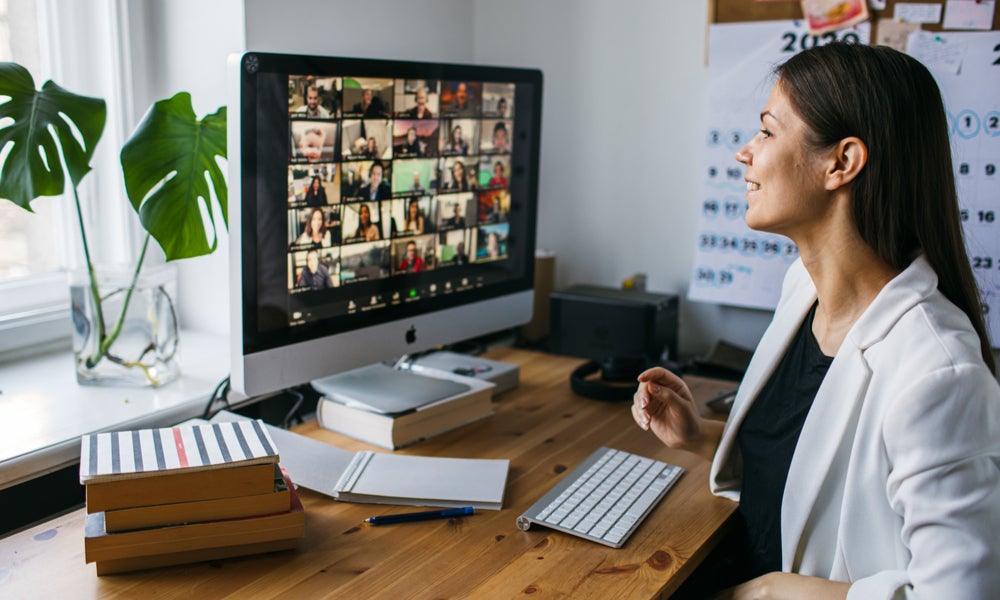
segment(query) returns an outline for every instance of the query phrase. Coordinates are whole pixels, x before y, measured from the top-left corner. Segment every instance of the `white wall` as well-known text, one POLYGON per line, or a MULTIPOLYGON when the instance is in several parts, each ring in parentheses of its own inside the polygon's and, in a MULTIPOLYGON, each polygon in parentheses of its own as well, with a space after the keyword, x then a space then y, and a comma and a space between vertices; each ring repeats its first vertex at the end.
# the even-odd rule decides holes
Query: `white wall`
MULTIPOLYGON (((193 109, 199 118, 227 104, 227 84, 226 61, 229 54, 242 52, 244 47, 243 0, 132 0, 128 4, 132 26, 130 40, 135 113, 130 128, 137 124, 153 102, 170 97, 181 91, 191 92, 193 109)), ((183 327, 218 334, 229 333, 229 245, 222 214, 215 213, 219 244, 215 252, 208 256, 178 261, 180 321, 183 327)), ((162 253, 157 246, 153 260, 162 260, 162 253)))
POLYGON ((545 75, 540 193, 539 244, 557 252, 557 288, 581 282, 618 287, 624 278, 636 272, 648 273, 648 290, 681 294, 681 353, 702 355, 719 336, 748 347, 755 346, 771 314, 692 303, 684 300, 694 252, 698 209, 704 63, 708 13, 707 2, 664 2, 657 0, 547 0, 507 0, 503 2, 481 0, 476 3, 476 62, 540 67, 545 75))
MULTIPOLYGON (((156 50, 147 58, 153 78, 146 85, 161 98, 183 88, 195 93, 198 114, 225 101, 224 57, 231 51, 254 50, 539 67, 545 74, 539 225, 539 245, 557 252, 557 286, 584 283, 618 286, 624 277, 639 271, 649 274, 649 290, 682 294, 681 352, 701 355, 720 337, 747 346, 755 345, 771 314, 684 301, 695 244, 707 2, 571 0, 369 0, 362 2, 232 0, 210 3, 193 0, 144 0, 156 50)), ((211 257, 184 262, 182 281, 182 319, 185 326, 212 331, 227 330, 226 248, 211 257)))

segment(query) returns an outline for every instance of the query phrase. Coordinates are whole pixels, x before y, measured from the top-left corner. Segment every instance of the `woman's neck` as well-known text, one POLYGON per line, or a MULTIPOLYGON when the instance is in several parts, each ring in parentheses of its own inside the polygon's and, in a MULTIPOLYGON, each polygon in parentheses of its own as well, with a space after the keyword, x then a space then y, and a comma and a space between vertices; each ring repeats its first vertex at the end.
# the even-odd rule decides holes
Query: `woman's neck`
POLYGON ((800 245, 800 252, 805 266, 817 290, 818 304, 813 324, 813 333, 823 353, 829 356, 835 355, 851 328, 883 289, 899 272, 880 258, 859 236, 857 239, 827 239, 820 247, 810 244, 800 245))

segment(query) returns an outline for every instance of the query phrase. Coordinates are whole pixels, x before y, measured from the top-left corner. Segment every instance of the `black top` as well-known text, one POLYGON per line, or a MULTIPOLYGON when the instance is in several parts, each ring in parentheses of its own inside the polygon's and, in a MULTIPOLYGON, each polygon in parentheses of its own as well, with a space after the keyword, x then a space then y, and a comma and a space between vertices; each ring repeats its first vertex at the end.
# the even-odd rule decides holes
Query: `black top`
POLYGON ((803 425, 819 387, 833 359, 822 353, 812 333, 812 325, 816 308, 815 304, 805 319, 785 355, 749 410, 737 436, 743 460, 743 476, 739 510, 746 524, 751 566, 754 576, 781 570, 781 530, 780 517, 783 493, 791 461, 803 425))

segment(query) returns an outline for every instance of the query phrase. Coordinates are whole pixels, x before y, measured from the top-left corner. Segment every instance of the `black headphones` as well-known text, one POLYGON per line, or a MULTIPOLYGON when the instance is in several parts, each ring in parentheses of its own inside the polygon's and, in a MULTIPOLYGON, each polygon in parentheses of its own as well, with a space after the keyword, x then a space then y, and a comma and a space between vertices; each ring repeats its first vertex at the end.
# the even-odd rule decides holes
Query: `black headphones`
POLYGON ((592 399, 608 402, 631 402, 638 385, 637 378, 640 373, 651 367, 661 366, 675 372, 680 373, 677 365, 670 363, 665 364, 648 358, 616 358, 600 362, 592 360, 575 369, 570 376, 571 389, 577 394, 592 399), (596 372, 601 372, 601 378, 587 379, 596 372))

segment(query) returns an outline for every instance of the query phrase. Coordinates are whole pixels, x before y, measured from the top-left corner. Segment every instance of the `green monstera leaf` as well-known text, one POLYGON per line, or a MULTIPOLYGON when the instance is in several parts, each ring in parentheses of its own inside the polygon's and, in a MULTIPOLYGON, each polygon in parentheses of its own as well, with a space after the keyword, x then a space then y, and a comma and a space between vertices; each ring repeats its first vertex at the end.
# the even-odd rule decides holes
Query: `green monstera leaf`
POLYGON ((91 169, 90 162, 103 131, 106 119, 106 106, 104 100, 73 94, 48 80, 38 92, 34 87, 34 80, 25 68, 15 63, 0 62, 0 149, 10 149, 0 168, 0 196, 30 211, 30 202, 38 197, 58 195, 64 192, 66 175, 62 163, 63 159, 71 181, 75 187, 91 169))
POLYGON ((171 98, 154 103, 122 150, 121 156, 126 192, 144 227, 158 242, 169 260, 199 256, 211 253, 217 245, 217 228, 213 216, 209 180, 227 228, 227 182, 216 159, 227 157, 226 108, 222 108, 199 121, 194 113, 189 93, 181 92, 171 98))

